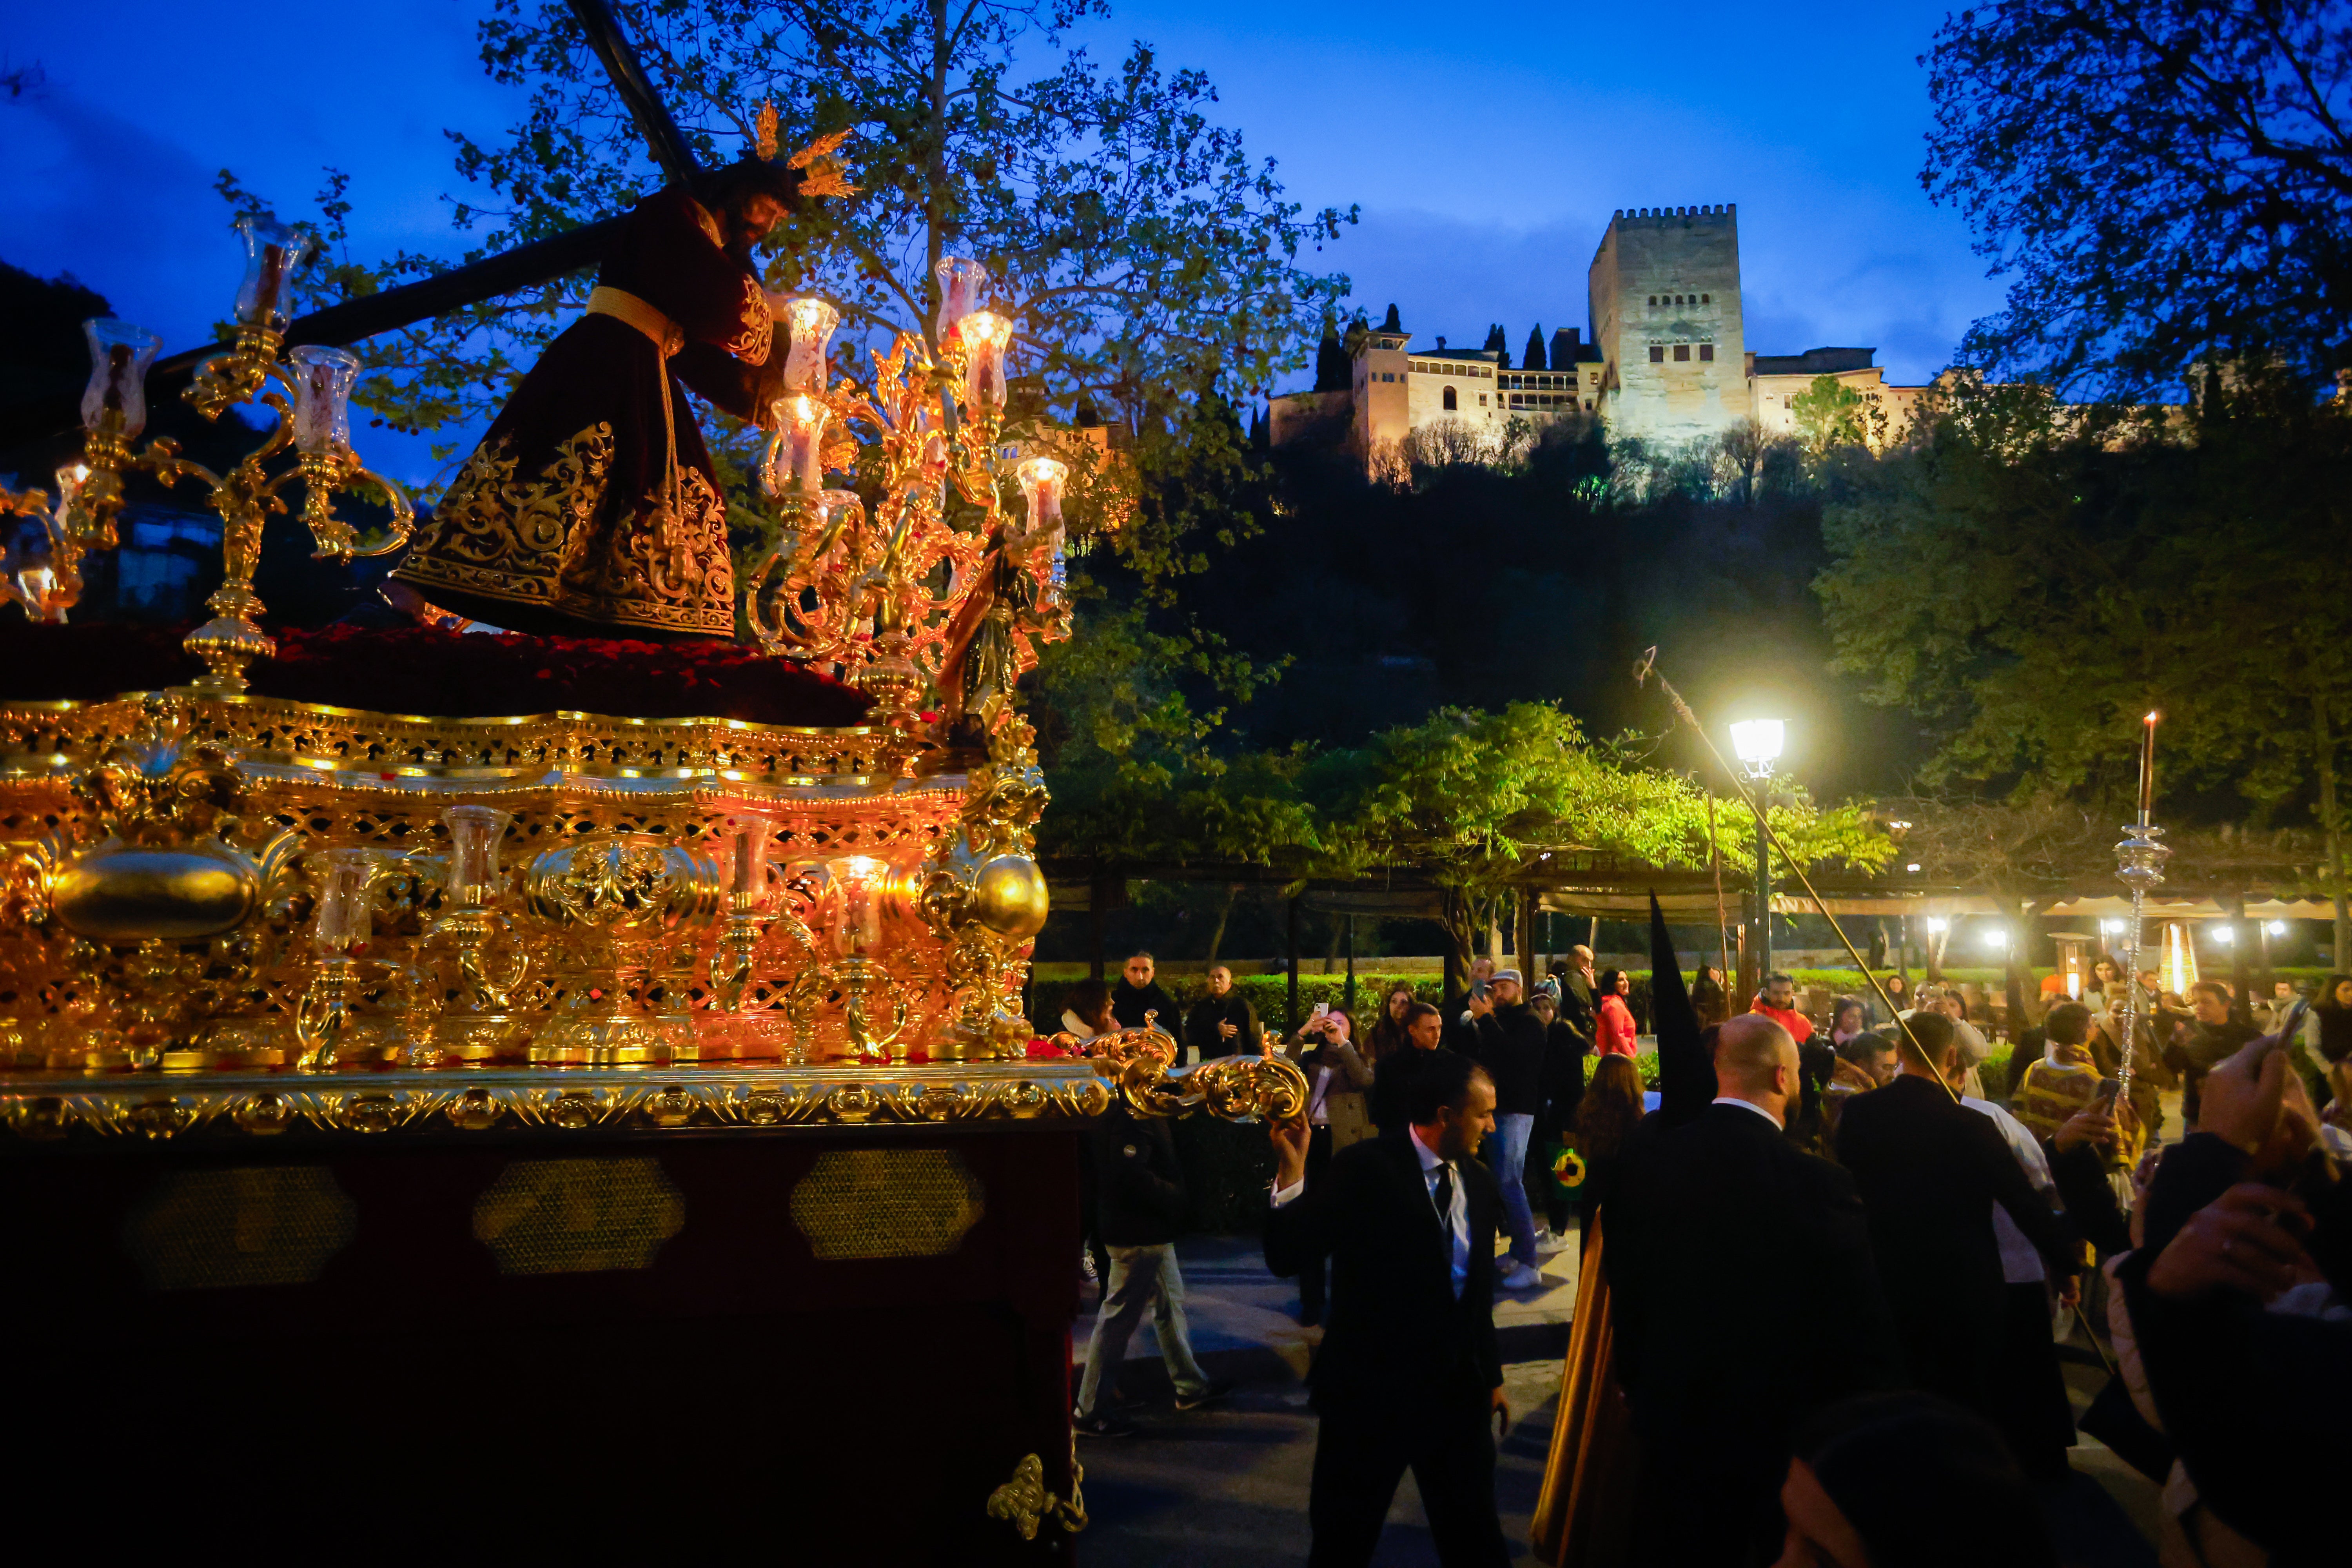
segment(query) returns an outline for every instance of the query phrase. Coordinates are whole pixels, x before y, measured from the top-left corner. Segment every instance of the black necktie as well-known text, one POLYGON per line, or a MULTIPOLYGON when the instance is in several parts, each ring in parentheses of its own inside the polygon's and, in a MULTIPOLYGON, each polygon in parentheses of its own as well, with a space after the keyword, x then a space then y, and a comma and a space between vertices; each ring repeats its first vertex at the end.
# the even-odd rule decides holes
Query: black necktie
POLYGON ((1451 1207, 1454 1191, 1453 1167, 1450 1162, 1441 1163, 1433 1201, 1443 1230, 1448 1237, 1448 1255, 1450 1258, 1451 1207))

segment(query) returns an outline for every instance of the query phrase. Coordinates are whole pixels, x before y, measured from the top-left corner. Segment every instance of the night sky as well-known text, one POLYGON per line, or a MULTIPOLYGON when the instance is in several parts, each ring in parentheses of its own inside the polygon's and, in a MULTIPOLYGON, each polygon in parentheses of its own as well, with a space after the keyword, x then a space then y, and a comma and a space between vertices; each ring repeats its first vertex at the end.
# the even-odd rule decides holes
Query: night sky
MULTIPOLYGON (((1696 5, 1630 16, 1585 7, 1156 0, 1122 6, 1087 35, 1099 56, 1150 39, 1166 66, 1202 66, 1220 88, 1224 113, 1305 203, 1360 204, 1364 220, 1327 254, 1375 319, 1393 300, 1423 344, 1438 333, 1475 343, 1499 320, 1517 352, 1529 328, 1584 325, 1586 267, 1613 207, 1737 202, 1741 220, 1748 348, 1785 353, 1821 344, 1874 345, 1895 380, 1923 380, 1943 365, 1968 321, 1998 301, 1956 217, 1927 204, 1916 183, 1927 112, 1921 54, 1945 11, 1941 5, 1696 5)), ((515 115, 520 94, 489 82, 477 62, 471 30, 484 0, 382 0, 268 12, 268 73, 254 72, 252 30, 167 0, 115 0, 102 11, 19 2, 5 31, 6 65, 41 67, 43 85, 0 106, 0 162, 6 195, 0 258, 46 276, 68 270, 179 350, 225 312, 237 262, 211 179, 227 166, 289 212, 305 211, 326 163, 350 172, 358 248, 457 251, 443 197, 457 189, 444 127, 492 136, 515 115)), ((389 443, 380 431, 361 443, 398 478, 431 478, 422 443, 389 443)))

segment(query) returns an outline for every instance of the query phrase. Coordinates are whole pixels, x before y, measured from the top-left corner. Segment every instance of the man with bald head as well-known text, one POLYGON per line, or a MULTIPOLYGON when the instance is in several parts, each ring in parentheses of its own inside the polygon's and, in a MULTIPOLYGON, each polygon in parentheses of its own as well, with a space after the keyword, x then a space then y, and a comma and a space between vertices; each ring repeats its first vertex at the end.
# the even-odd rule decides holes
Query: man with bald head
POLYGON ((1788 1030, 1767 1016, 1756 1013, 1729 1019, 1716 1035, 1717 1099, 1691 1122, 1642 1140, 1598 1221, 1620 1346, 1616 1370, 1646 1446, 1633 1555, 1642 1563, 1727 1565, 1772 1562, 1784 1531, 1777 1497, 1795 1426, 1816 1410, 1853 1392, 1895 1385, 1900 1363, 1859 1197, 1844 1171, 1792 1145, 1783 1130, 1801 1096, 1799 1047, 1788 1030))

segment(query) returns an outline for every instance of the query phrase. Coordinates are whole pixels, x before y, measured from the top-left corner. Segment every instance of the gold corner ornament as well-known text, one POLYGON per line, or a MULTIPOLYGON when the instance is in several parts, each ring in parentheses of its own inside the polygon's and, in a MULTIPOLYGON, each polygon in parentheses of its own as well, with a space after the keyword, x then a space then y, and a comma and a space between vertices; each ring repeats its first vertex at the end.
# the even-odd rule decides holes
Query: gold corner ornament
POLYGON ((1197 1110, 1226 1121, 1290 1121, 1305 1113, 1311 1090, 1300 1068, 1275 1052, 1270 1033, 1261 1047, 1264 1055, 1220 1057, 1188 1069, 1172 1068, 1178 1042, 1157 1026, 1156 1012, 1147 1012, 1144 1027, 1114 1032, 1082 1042, 1068 1034, 1056 1035, 1055 1044, 1083 1052, 1136 1113, 1154 1117, 1180 1116, 1197 1110))
POLYGON ((1042 1525, 1049 1521, 1068 1533, 1076 1533, 1088 1525, 1082 1492, 1083 1469, 1076 1458, 1074 1441, 1071 1463, 1072 1492, 1066 1500, 1045 1488, 1042 1458, 1034 1452, 1025 1456, 1017 1463, 1013 1478, 992 1493, 986 1504, 986 1516, 1009 1522, 1025 1541, 1034 1541, 1042 1525))

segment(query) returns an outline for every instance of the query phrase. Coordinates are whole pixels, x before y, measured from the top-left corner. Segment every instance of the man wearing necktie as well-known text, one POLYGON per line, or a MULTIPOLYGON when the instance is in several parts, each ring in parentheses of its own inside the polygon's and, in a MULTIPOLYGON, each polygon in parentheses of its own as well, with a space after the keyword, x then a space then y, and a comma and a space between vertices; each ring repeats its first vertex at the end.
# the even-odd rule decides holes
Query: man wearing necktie
POLYGON ((1495 1086, 1468 1058, 1437 1051, 1410 1085, 1406 1125, 1339 1152, 1313 1194, 1304 1192, 1309 1129, 1303 1120, 1271 1129, 1278 1166, 1265 1235, 1266 1262, 1276 1275, 1295 1275, 1308 1258, 1328 1253, 1333 1272, 1327 1330, 1307 1380, 1321 1419, 1310 1499, 1311 1568, 1353 1568, 1371 1562, 1397 1483, 1412 1468, 1442 1564, 1489 1568, 1508 1559, 1494 1497, 1495 1440, 1487 1421, 1508 1425, 1492 1313, 1501 1194, 1493 1177, 1471 1157, 1494 1128, 1495 1086))

